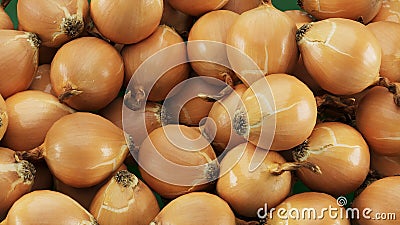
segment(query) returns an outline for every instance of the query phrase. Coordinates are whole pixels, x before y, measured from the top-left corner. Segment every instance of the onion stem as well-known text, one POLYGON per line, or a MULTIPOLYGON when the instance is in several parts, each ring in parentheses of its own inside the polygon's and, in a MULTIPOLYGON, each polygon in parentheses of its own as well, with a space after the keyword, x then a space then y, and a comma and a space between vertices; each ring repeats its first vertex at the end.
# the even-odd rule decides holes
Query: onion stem
POLYGON ((270 172, 274 175, 280 175, 285 172, 288 171, 293 171, 297 170, 301 168, 305 168, 308 169, 317 174, 322 174, 321 170, 320 170, 319 166, 316 165, 310 162, 304 161, 302 162, 289 162, 281 164, 276 164, 276 167, 271 170, 270 172))
POLYGON ((231 86, 227 86, 218 93, 214 95, 211 95, 203 93, 200 93, 196 96, 198 97, 209 102, 215 102, 222 99, 223 98, 231 93, 233 90, 231 86))
POLYGON ((134 94, 130 89, 124 96, 124 104, 130 109, 134 111, 136 111, 140 109, 146 100, 146 94, 144 90, 140 88, 135 88, 134 90, 134 94))
POLYGON ((28 160, 37 161, 43 158, 44 157, 43 152, 44 154, 44 147, 42 146, 40 146, 33 149, 26 151, 16 151, 16 157, 21 160, 28 160))
POLYGON ((400 107, 400 84, 391 82, 390 83, 389 79, 382 77, 380 77, 378 82, 377 85, 377 86, 381 86, 387 88, 389 92, 393 94, 395 104, 400 107))

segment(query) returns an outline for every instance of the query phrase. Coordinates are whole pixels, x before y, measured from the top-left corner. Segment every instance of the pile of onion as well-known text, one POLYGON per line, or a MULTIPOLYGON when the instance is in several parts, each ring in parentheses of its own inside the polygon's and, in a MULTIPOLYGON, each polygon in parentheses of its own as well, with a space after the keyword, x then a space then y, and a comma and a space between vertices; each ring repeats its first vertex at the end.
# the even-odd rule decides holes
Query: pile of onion
POLYGON ((208 12, 222 8, 229 0, 210 0, 206 1, 198 0, 168 0, 169 4, 174 8, 186 14, 194 16, 199 16, 208 12))
POLYGON ((400 1, 396 0, 382 0, 382 6, 378 12, 378 13, 373 19, 371 22, 384 21, 390 21, 400 23, 400 1))
POLYGON ((6 104, 1 94, 0 95, 0 139, 1 141, 7 129, 8 125, 8 116, 6 108, 6 104))

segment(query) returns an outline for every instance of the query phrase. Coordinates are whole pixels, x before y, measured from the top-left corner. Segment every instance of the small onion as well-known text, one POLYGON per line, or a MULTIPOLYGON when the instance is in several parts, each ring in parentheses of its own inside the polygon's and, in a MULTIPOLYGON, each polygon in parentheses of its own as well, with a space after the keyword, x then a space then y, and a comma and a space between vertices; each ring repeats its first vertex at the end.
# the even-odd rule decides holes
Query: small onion
POLYGON ((11 30, 14 29, 14 26, 12 21, 10 17, 9 16, 1 6, 0 8, 0 29, 7 29, 11 30))
POLYGON ((40 146, 43 142, 50 127, 59 119, 64 116, 75 112, 74 110, 59 102, 57 98, 51 94, 35 90, 29 90, 20 92, 13 95, 6 99, 6 104, 8 116, 8 127, 2 141, 3 145, 16 151, 25 151, 40 146))
POLYGON ((292 177, 290 171, 295 170, 302 166, 306 166, 318 174, 318 167, 307 163, 303 164, 293 163, 287 163, 283 157, 278 153, 273 151, 269 151, 266 157, 256 169, 250 171, 250 167, 253 157, 259 157, 256 153, 256 146, 249 143, 243 143, 230 150, 224 157, 221 162, 220 172, 224 174, 218 179, 216 189, 219 196, 229 203, 236 213, 243 216, 250 217, 257 217, 257 210, 267 204, 269 208, 274 207, 283 201, 289 194, 291 190, 291 181, 292 177))
POLYGON ((228 31, 239 16, 238 14, 227 10, 218 10, 207 13, 198 19, 194 24, 189 33, 187 50, 191 66, 197 75, 212 77, 226 82, 232 86, 233 78, 237 78, 232 70, 215 62, 224 62, 228 63, 228 60, 225 45, 219 43, 226 43, 227 33, 228 31), (208 29, 212 27, 212 32, 208 29))
POLYGON ((301 146, 293 152, 295 161, 305 162, 304 161, 319 165, 322 175, 316 175, 305 169, 301 169, 297 170, 297 174, 306 186, 313 190, 330 194, 334 196, 338 196, 348 194, 356 190, 364 181, 369 171, 370 161, 370 155, 368 146, 360 133, 355 129, 345 124, 337 122, 326 122, 317 124, 307 142, 307 146, 301 146))
POLYGON ((313 22, 312 21, 313 19, 311 15, 310 16, 307 12, 300 10, 285 10, 287 11, 283 11, 296 23, 296 27, 299 28, 303 25, 307 23, 313 22))
POLYGON ((229 0, 227 4, 223 5, 225 6, 221 9, 228 10, 238 13, 238 14, 242 14, 242 13, 255 8, 259 6, 261 3, 261 1, 259 0, 229 0))
POLYGON ((68 196, 58 192, 46 190, 38 190, 25 195, 18 200, 11 208, 7 216, 6 220, 1 223, 1 225, 18 225, 22 224, 27 225, 42 225, 55 224, 62 225, 79 224, 96 225, 98 224, 94 217, 78 203, 68 196))
POLYGON ((126 170, 123 170, 116 173, 96 194, 90 206, 90 211, 100 224, 105 225, 148 225, 153 220, 160 210, 158 203, 154 195, 147 185, 140 180, 133 174, 126 170))
POLYGON ((33 159, 44 158, 50 169, 57 179, 70 186, 80 188, 89 187, 97 184, 109 177, 113 172, 121 166, 128 152, 128 147, 125 141, 124 135, 122 130, 103 117, 91 113, 83 112, 76 112, 65 116, 55 122, 48 131, 44 143, 40 146, 32 150, 18 153, 22 158, 31 158, 33 159))
POLYGON ((194 192, 178 197, 165 206, 161 211, 149 225, 162 225, 166 224, 171 225, 205 225, 203 224, 212 225, 235 225, 235 216, 227 203, 218 196, 203 192, 194 192))
POLYGON ((18 22, 23 30, 36 33, 42 41, 42 45, 50 47, 58 47, 81 34, 84 29, 87 18, 89 14, 89 3, 85 0, 73 0, 69 1, 57 0, 49 0, 45 2, 38 0, 20 0, 17 4, 17 8, 18 22))
POLYGON ((350 225, 350 220, 346 218, 346 209, 341 206, 339 206, 337 200, 328 194, 315 192, 306 192, 304 193, 296 194, 288 198, 276 207, 273 213, 268 216, 267 225, 279 225, 283 224, 290 225, 299 225, 297 224, 306 225, 350 225), (332 208, 332 212, 328 210, 332 208))
MULTIPOLYGON (((372 87, 362 99, 358 106, 356 113, 356 124, 358 129, 363 135, 373 152, 381 155, 392 156, 400 156, 400 132, 399 128, 400 120, 400 106, 396 105, 393 99, 393 94, 384 87, 372 87)), ((400 84, 396 85, 400 87, 400 84)))
POLYGON ((316 82, 325 90, 337 95, 350 95, 360 92, 369 86, 378 81, 381 58, 381 48, 375 36, 362 24, 352 20, 339 18, 332 18, 303 25, 297 32, 296 37, 305 67, 316 82))
POLYGON ((380 9, 382 5, 382 0, 354 0, 350 2, 346 0, 317 0, 319 1, 311 0, 299 0, 298 3, 300 7, 306 11, 319 20, 330 18, 343 18, 355 20, 359 20, 366 24, 372 20, 376 16, 380 9))
POLYGON ((136 43, 146 38, 155 31, 161 20, 163 9, 163 0, 145 0, 123 1, 93 0, 90 3, 90 13, 96 27, 104 37, 116 43, 127 44, 136 43))
POLYGON ((168 0, 168 1, 172 7, 186 14, 194 16, 199 16, 208 12, 222 8, 229 0, 210 0, 206 1, 198 0, 168 0))
POLYGON ((371 156, 371 169, 375 170, 379 175, 384 177, 391 176, 399 176, 400 174, 400 156, 387 156, 375 154, 372 151, 371 156))
POLYGON ((8 125, 8 116, 6 108, 6 104, 1 94, 0 95, 0 139, 1 141, 7 129, 8 125))
POLYGON ((359 218, 355 218, 356 224, 369 225, 379 225, 383 224, 388 225, 395 225, 399 224, 400 219, 396 217, 400 214, 400 192, 398 191, 400 188, 400 177, 396 176, 392 177, 387 177, 376 181, 371 184, 364 189, 354 200, 352 204, 352 208, 358 208, 360 212, 365 212, 366 208, 368 211, 368 218, 365 216, 360 216, 359 218), (384 218, 381 216, 389 216, 389 213, 395 214, 395 217, 391 219, 389 218, 384 218), (381 217, 377 217, 379 213, 381 217))
MULTIPOLYGON (((132 91, 142 93, 144 92, 143 88, 144 84, 154 81, 154 86, 150 87, 147 100, 152 101, 159 101, 164 100, 167 95, 172 89, 176 85, 188 77, 190 68, 187 63, 179 65, 167 71, 161 71, 165 74, 155 74, 154 71, 148 71, 148 74, 137 74, 137 76, 133 77, 132 76, 145 60, 149 58, 154 54, 165 48, 178 44, 183 43, 183 40, 176 31, 165 25, 160 25, 151 36, 139 43, 131 45, 127 45, 123 48, 121 53, 125 64, 125 84, 128 84, 131 79, 133 84, 132 91)), ((182 45, 169 51, 168 52, 168 58, 163 58, 162 61, 158 60, 153 62, 152 66, 159 67, 173 63, 173 65, 178 65, 172 62, 183 62, 187 61, 186 47, 182 45), (175 57, 170 57, 172 55, 175 57)), ((136 93, 132 93, 137 99, 136 93)))
POLYGON ((380 44, 382 51, 382 55, 380 71, 380 76, 385 77, 394 82, 400 82, 400 46, 399 42, 400 38, 400 25, 399 23, 384 21, 369 23, 367 27, 375 36, 380 44))
POLYGON ((227 53, 230 64, 241 80, 246 84, 252 83, 253 79, 249 82, 249 77, 254 76, 254 71, 249 71, 250 66, 244 63, 244 54, 248 55, 258 66, 264 75, 276 73, 286 73, 292 70, 298 59, 298 51, 295 38, 296 26, 292 19, 285 13, 277 9, 270 3, 264 3, 260 6, 254 9, 248 11, 240 15, 228 32, 226 43, 242 52, 243 54, 239 54, 231 48, 227 48, 227 53))
POLYGON ((182 12, 171 7, 167 0, 163 0, 164 8, 163 7, 163 12, 160 24, 164 24, 174 29, 183 37, 187 37, 191 28, 193 24, 194 19, 193 17, 182 12))
POLYGON ((0 147, 0 209, 0 220, 4 219, 7 212, 17 199, 30 191, 34 182, 35 175, 36 171, 34 166, 26 160, 16 161, 15 152, 7 148, 0 147))
POLYGON ((112 101, 118 94, 122 85, 124 73, 123 70, 124 65, 121 57, 115 48, 104 41, 94 37, 82 37, 69 42, 61 47, 58 51, 53 60, 51 66, 50 76, 52 87, 54 91, 61 101, 76 109, 84 111, 98 110, 104 107, 112 101))
POLYGON ((53 94, 54 92, 52 89, 51 85, 50 76, 50 71, 51 65, 49 64, 42 64, 44 65, 40 65, 37 70, 34 78, 29 88, 31 90, 37 90, 53 94))
POLYGON ((41 42, 35 34, 21 31, 9 30, 0 30, 0 41, 1 45, 0 56, 0 94, 5 98, 6 98, 17 92, 25 90, 28 88, 34 76, 38 66, 38 48, 41 42))
POLYGON ((273 74, 260 79, 252 84, 245 92, 242 96, 243 105, 239 105, 235 113, 233 121, 233 125, 235 132, 244 137, 253 144, 261 148, 275 150, 286 150, 294 147, 304 142, 311 133, 316 123, 317 115, 317 106, 312 92, 305 84, 293 76, 285 74, 273 74), (275 128, 275 132, 272 141, 264 136, 262 139, 260 135, 268 133, 275 128))
POLYGON ((398 0, 382 0, 382 6, 379 11, 377 15, 375 16, 371 22, 384 21, 388 21, 400 23, 400 1, 398 0))
POLYGON ((155 191, 163 197, 171 199, 190 192, 210 189, 212 185, 210 182, 214 180, 218 174, 218 166, 215 153, 213 149, 199 131, 193 128, 182 125, 166 125, 151 132, 140 147, 138 158, 139 168, 144 181, 155 191), (192 171, 191 167, 195 167, 192 171))

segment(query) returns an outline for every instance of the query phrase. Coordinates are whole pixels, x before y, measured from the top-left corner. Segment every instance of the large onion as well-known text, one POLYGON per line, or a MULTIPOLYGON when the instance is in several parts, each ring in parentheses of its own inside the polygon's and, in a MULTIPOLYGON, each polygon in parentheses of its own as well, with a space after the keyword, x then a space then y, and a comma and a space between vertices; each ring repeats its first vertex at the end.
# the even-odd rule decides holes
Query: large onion
POLYGON ((253 9, 257 7, 261 4, 261 1, 259 0, 229 0, 227 4, 223 5, 225 6, 221 8, 227 10, 228 10, 241 14, 246 11, 253 9))
POLYGON ((50 0, 46 1, 36 0, 20 0, 17 4, 17 9, 18 21, 23 30, 38 34, 44 45, 50 47, 57 47, 78 36, 83 32, 89 12, 89 3, 85 0, 73 0, 69 1, 57 0, 50 0))
POLYGON ((199 16, 206 13, 210 11, 217 10, 223 7, 229 0, 210 0, 206 1, 198 0, 168 0, 171 6, 176 9, 180 11, 189 15, 195 16, 199 16))
POLYGON ((8 116, 6 108, 6 105, 4 100, 1 94, 0 95, 0 140, 2 139, 7 129, 8 125, 8 116))
POLYGON ((400 1, 398 0, 382 0, 382 6, 379 11, 377 15, 375 16, 371 22, 384 21, 390 21, 400 23, 400 1))
POLYGON ((10 29, 10 30, 14 28, 13 24, 10 17, 9 16, 1 6, 0 9, 0 29, 10 29))

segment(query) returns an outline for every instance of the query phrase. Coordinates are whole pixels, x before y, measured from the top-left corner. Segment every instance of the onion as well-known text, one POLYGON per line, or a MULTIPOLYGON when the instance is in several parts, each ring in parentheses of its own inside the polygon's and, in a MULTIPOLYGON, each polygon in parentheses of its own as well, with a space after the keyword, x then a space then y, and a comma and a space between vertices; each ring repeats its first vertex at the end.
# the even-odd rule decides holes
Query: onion
POLYGON ((6 108, 6 104, 1 94, 0 95, 0 139, 1 141, 7 129, 8 125, 8 116, 6 108))
POLYGON ((308 140, 306 145, 301 146, 293 152, 295 161, 310 162, 319 166, 323 175, 316 175, 305 169, 299 169, 296 173, 306 186, 313 190, 330 194, 334 196, 338 196, 348 194, 356 190, 363 182, 366 178, 369 171, 370 161, 369 149, 367 144, 360 133, 355 129, 345 124, 337 122, 326 122, 317 124, 308 140))
POLYGON ((400 174, 400 156, 387 156, 375 154, 372 151, 371 156, 371 169, 375 170, 378 174, 384 177, 391 176, 399 176, 400 174))
POLYGON ((345 0, 321 0, 317 1, 311 0, 299 0, 298 3, 300 7, 306 11, 319 20, 330 18, 343 18, 355 20, 358 20, 366 24, 372 20, 376 16, 380 9, 382 5, 382 0, 356 0, 349 2, 345 0))
POLYGON ((216 180, 218 173, 218 164, 215 153, 207 141, 198 130, 182 125, 166 125, 151 132, 140 147, 138 158, 139 168, 144 181, 155 191, 163 197, 171 199, 190 192, 194 191, 207 190, 213 185, 209 182, 216 180))
POLYGON ((142 42, 132 45, 128 45, 124 47, 121 53, 125 64, 125 84, 128 84, 132 77, 131 86, 128 87, 128 90, 132 91, 133 98, 142 103, 144 99, 140 99, 142 93, 148 91, 151 93, 144 93, 148 95, 147 100, 152 101, 159 101, 164 100, 167 95, 172 89, 176 85, 188 77, 190 69, 188 63, 182 64, 180 62, 187 62, 186 45, 179 45, 176 47, 168 50, 168 56, 162 57, 158 56, 154 57, 153 55, 161 50, 171 46, 183 43, 183 40, 176 31, 169 27, 161 24, 152 35, 142 42), (152 60, 151 68, 146 68, 140 71, 133 77, 132 76, 140 67, 145 60, 149 60, 150 56, 152 60), (160 71, 164 74, 158 74, 154 71, 146 71, 155 68, 160 68, 166 65, 170 65, 177 66, 167 71, 160 71), (148 89, 144 89, 147 84, 152 84, 148 89), (175 57, 170 57, 172 55, 175 57))
POLYGON ((0 147, 0 190, 2 190, 0 193, 0 220, 4 219, 7 212, 17 199, 30 191, 34 182, 35 174, 36 171, 33 165, 27 161, 23 160, 17 161, 15 157, 15 152, 7 148, 0 147))
POLYGON ((211 0, 204 2, 206 1, 198 0, 168 0, 168 1, 172 7, 186 14, 194 16, 199 16, 208 12, 222 8, 229 0, 211 0))
POLYGON ((53 187, 53 176, 50 171, 45 161, 43 160, 41 160, 37 162, 33 162, 33 164, 35 167, 36 168, 36 172, 32 188, 31 189, 32 191, 37 190, 51 190, 53 187))
POLYGON ((400 38, 400 25, 399 23, 384 21, 380 21, 378 22, 374 22, 367 25, 367 28, 374 34, 378 41, 382 49, 382 55, 380 71, 380 76, 385 77, 392 81, 396 82, 400 82, 400 45, 398 41, 400 38))
POLYGON ((249 84, 259 79, 261 77, 252 78, 259 73, 254 74, 255 71, 249 71, 251 67, 249 67, 248 62, 244 61, 244 55, 248 55, 258 66, 264 75, 276 73, 288 73, 294 66, 298 59, 298 51, 295 38, 296 26, 292 19, 283 12, 275 8, 270 1, 265 1, 267 2, 256 8, 241 14, 228 32, 226 43, 231 46, 237 49, 227 48, 227 53, 230 64, 239 77, 245 84, 249 84), (243 54, 238 54, 236 50, 238 50, 243 54))
POLYGON ((294 224, 311 225, 324 225, 328 224, 343 225, 350 225, 350 221, 346 217, 346 210, 338 204, 337 200, 328 194, 313 192, 306 192, 304 193, 296 194, 288 198, 276 207, 276 210, 269 216, 267 225, 275 225, 286 224, 290 225, 294 224))
POLYGON ((163 9, 163 4, 162 0, 147 0, 121 1, 93 0, 90 4, 90 13, 96 27, 104 37, 114 42, 124 44, 129 44, 136 43, 146 38, 155 31, 161 20, 163 9))
POLYGON ((59 102, 57 98, 50 94, 41 91, 33 90, 28 90, 26 91, 20 92, 13 95, 6 99, 7 112, 9 117, 7 130, 2 141, 3 145, 17 151, 25 151, 40 146, 45 139, 47 132, 54 123, 63 116, 76 112, 74 110, 59 102))
POLYGON ((12 21, 10 17, 9 16, 1 6, 0 8, 0 29, 7 29, 11 30, 14 29, 14 26, 12 21))
MULTIPOLYGON (((190 31, 188 39, 189 40, 187 48, 189 60, 193 69, 198 75, 212 77, 224 81, 233 86, 233 79, 237 78, 232 70, 222 64, 229 65, 228 59, 227 58, 225 45, 220 43, 226 43, 227 33, 228 31, 239 16, 238 14, 227 10, 216 10, 208 13, 199 18, 194 24, 190 31), (212 33, 208 28, 213 27, 212 33), (216 62, 224 62, 218 64, 216 62)), ((213 84, 217 84, 214 81, 213 84)))
POLYGON ((286 150, 294 147, 302 143, 311 133, 315 125, 317 117, 317 108, 313 93, 306 85, 293 76, 285 74, 273 74, 260 79, 251 85, 241 97, 243 104, 240 104, 235 112, 233 120, 233 126, 236 133, 244 137, 253 144, 263 149, 280 150, 286 150))
POLYGON ((334 18, 306 24, 298 30, 296 36, 304 64, 307 70, 316 82, 325 90, 337 95, 350 95, 360 92, 369 86, 378 81, 379 70, 381 62, 381 48, 375 36, 363 25, 353 20, 338 18, 334 18))
POLYGON ((117 169, 121 166, 128 152, 128 148, 122 130, 103 117, 91 113, 83 112, 77 112, 63 117, 54 123, 47 133, 44 143, 39 147, 29 151, 17 153, 23 158, 28 158, 37 159, 43 157, 48 165, 51 171, 57 179, 70 186, 80 188, 94 186, 107 178, 117 169))
POLYGON ((28 88, 35 74, 35 72, 38 66, 38 48, 41 42, 35 34, 21 31, 9 30, 0 30, 0 41, 1 45, 0 64, 0 94, 5 98, 6 98, 17 92, 25 90, 28 88))
POLYGON ((357 224, 368 225, 376 225, 381 224, 390 225, 394 225, 399 223, 399 219, 397 217, 400 212, 400 195, 399 191, 400 185, 400 177, 396 176, 394 177, 390 177, 384 178, 374 182, 363 190, 360 195, 355 198, 352 204, 352 208, 358 208, 361 212, 365 212, 366 208, 368 213, 367 215, 370 219, 365 216, 361 216, 355 220, 357 224), (395 214, 395 218, 390 219, 389 217, 385 219, 382 217, 379 220, 378 213, 383 216, 389 216, 389 213, 395 214))
POLYGON ((375 16, 371 22, 384 21, 390 21, 400 23, 400 1, 396 0, 382 0, 382 6, 379 11, 377 15, 375 16))
POLYGON ((239 14, 243 14, 242 13, 255 8, 259 6, 261 2, 260 0, 229 0, 227 4, 223 5, 225 6, 221 9, 228 10, 235 12, 239 14))
POLYGON ((308 14, 308 13, 301 10, 285 10, 287 11, 283 11, 296 23, 296 27, 299 28, 303 25, 307 23, 313 22, 312 21, 313 19, 311 15, 308 14))
POLYGON ((152 222, 148 225, 161 225, 165 224, 172 225, 202 225, 206 224, 211 225, 235 225, 235 216, 227 203, 217 196, 203 192, 194 192, 196 193, 191 193, 178 197, 165 206, 152 222))
POLYGON ((287 197, 291 190, 291 181, 292 177, 290 171, 295 170, 303 166, 307 167, 316 173, 320 172, 318 166, 307 163, 287 163, 283 157, 274 151, 269 151, 266 157, 261 161, 259 166, 253 170, 249 170, 254 157, 260 157, 256 151, 256 146, 249 143, 243 143, 230 150, 224 157, 221 162, 221 177, 218 179, 216 188, 219 196, 229 203, 236 213, 243 216, 250 217, 256 217, 258 209, 264 207, 265 203, 270 207, 274 207, 283 201, 287 197))
MULTIPOLYGON (((400 156, 400 132, 398 124, 400 124, 400 105, 396 105, 393 99, 394 95, 384 87, 373 87, 362 99, 358 106, 356 113, 356 123, 358 130, 362 133, 368 144, 375 153, 388 156, 400 156)), ((397 82, 398 90, 400 86, 397 82)))
POLYGON ((58 47, 81 34, 85 26, 89 12, 89 3, 85 0, 74 0, 70 1, 56 0, 51 0, 44 2, 40 0, 20 0, 17 4, 17 9, 18 21, 23 30, 38 34, 39 38, 41 39, 44 46, 53 47, 58 47))
POLYGON ((54 91, 61 101, 78 110, 85 111, 89 111, 101 109, 111 102, 118 94, 122 85, 124 73, 123 70, 123 61, 116 49, 104 41, 94 37, 83 37, 72 41, 64 45, 59 49, 52 62, 50 77, 52 86, 54 91), (72 56, 80 56, 78 57, 70 57, 72 56))
POLYGON ((28 225, 37 225, 58 224, 60 225, 77 224, 97 225, 98 224, 94 217, 74 200, 66 195, 54 191, 44 190, 32 192, 23 196, 13 205, 8 214, 6 220, 1 223, 1 225, 17 225, 21 224, 28 225))
POLYGON ((148 225, 160 211, 157 201, 154 195, 147 185, 141 181, 133 174, 126 170, 123 170, 118 172, 98 191, 91 204, 90 211, 101 225, 123 225, 127 224, 142 225, 148 225))
POLYGON ((163 0, 163 6, 164 4, 163 12, 160 24, 164 24, 168 26, 169 26, 175 30, 183 37, 187 38, 188 35, 191 28, 193 24, 194 19, 193 17, 171 7, 167 0, 163 0))
POLYGON ((37 70, 34 78, 29 88, 31 90, 37 90, 42 91, 46 93, 50 93, 53 94, 54 92, 52 89, 51 85, 50 76, 50 71, 51 65, 49 64, 42 64, 44 65, 40 65, 37 70))
POLYGON ((307 69, 306 69, 302 58, 300 54, 300 56, 298 62, 294 68, 292 74, 293 75, 305 84, 312 90, 314 94, 319 94, 324 91, 312 77, 308 72, 307 69))

